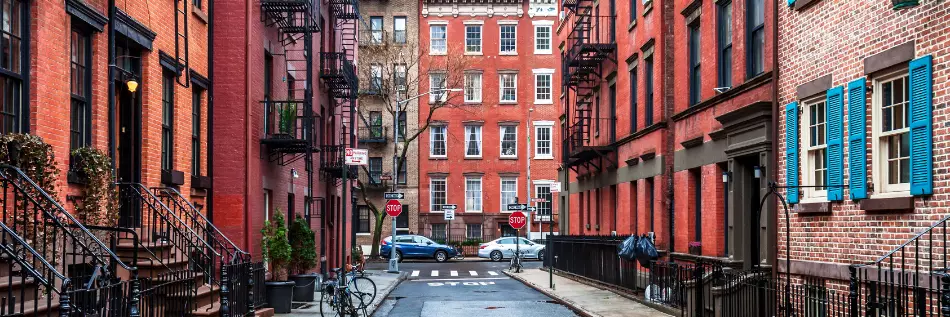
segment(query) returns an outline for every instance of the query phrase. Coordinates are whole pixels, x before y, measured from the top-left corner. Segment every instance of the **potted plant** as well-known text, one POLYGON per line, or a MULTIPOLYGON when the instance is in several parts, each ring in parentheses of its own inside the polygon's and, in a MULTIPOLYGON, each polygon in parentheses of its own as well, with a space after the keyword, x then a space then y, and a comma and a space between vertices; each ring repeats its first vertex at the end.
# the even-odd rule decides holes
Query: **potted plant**
POLYGON ((285 271, 291 259, 291 247, 287 236, 287 232, 281 210, 277 209, 272 222, 271 220, 265 221, 264 227, 261 231, 262 235, 262 251, 265 262, 269 263, 271 273, 270 280, 265 282, 267 303, 273 309, 275 313, 289 313, 291 312, 294 283, 285 279, 285 271))
POLYGON ((290 266, 293 275, 288 276, 295 284, 293 295, 293 301, 298 302, 310 302, 314 301, 314 292, 317 282, 318 274, 309 272, 316 264, 315 239, 314 233, 307 222, 299 213, 290 228, 291 253, 290 266))
POLYGON ((292 135, 294 134, 296 119, 297 111, 297 107, 295 103, 289 103, 280 109, 280 114, 279 131, 281 134, 292 135))

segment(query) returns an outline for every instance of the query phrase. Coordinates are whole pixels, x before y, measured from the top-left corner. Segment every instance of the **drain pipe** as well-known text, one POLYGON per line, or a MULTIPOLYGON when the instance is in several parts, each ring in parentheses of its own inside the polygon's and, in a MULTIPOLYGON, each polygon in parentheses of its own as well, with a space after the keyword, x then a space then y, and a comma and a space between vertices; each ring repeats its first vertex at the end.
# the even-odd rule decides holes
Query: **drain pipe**
MULTIPOLYGON (((251 229, 249 221, 250 214, 249 210, 250 206, 248 199, 250 196, 249 190, 250 178, 249 174, 250 168, 250 152, 251 148, 250 144, 251 136, 250 125, 245 127, 245 142, 244 147, 245 159, 244 188, 244 244, 247 249, 251 251, 250 239, 251 233, 251 229)), ((251 33, 250 29, 251 25, 251 20, 252 0, 245 0, 246 7, 245 10, 245 63, 244 72, 245 76, 244 80, 245 88, 245 120, 251 120, 251 101, 250 94, 251 90, 249 77, 251 60, 250 59, 251 45, 250 41, 251 33)))
MULTIPOLYGON (((779 122, 779 100, 778 83, 779 77, 778 44, 778 17, 780 2, 777 0, 773 2, 772 39, 772 137, 776 140, 771 142, 772 152, 772 156, 771 163, 773 167, 773 171, 772 175, 778 175, 778 164, 779 148, 778 144, 779 122)), ((778 236, 778 217, 772 217, 771 226, 775 229, 774 236, 777 242, 778 236)), ((773 201, 771 205, 774 211, 777 207, 777 203, 773 201)), ((775 247, 775 258, 777 263, 778 253, 778 249, 775 247)), ((790 277, 791 272, 786 270, 786 275, 790 277)), ((789 258, 786 258, 786 265, 789 265, 789 258)))
POLYGON ((214 51, 213 41, 214 19, 214 15, 213 11, 214 5, 214 0, 208 0, 208 29, 207 33, 208 53, 208 75, 209 85, 207 91, 207 132, 207 155, 206 159, 207 163, 207 174, 211 181, 210 187, 207 191, 207 210, 206 214, 209 222, 214 223, 213 203, 214 189, 213 155, 214 151, 213 149, 214 141, 213 135, 214 120, 213 112, 214 94, 214 65, 213 61, 214 51))
POLYGON ((108 31, 108 112, 108 142, 110 162, 113 175, 114 177, 116 173, 116 168, 115 123, 116 119, 115 110, 115 73, 113 70, 116 64, 115 47, 115 0, 108 0, 108 7, 109 20, 108 31))

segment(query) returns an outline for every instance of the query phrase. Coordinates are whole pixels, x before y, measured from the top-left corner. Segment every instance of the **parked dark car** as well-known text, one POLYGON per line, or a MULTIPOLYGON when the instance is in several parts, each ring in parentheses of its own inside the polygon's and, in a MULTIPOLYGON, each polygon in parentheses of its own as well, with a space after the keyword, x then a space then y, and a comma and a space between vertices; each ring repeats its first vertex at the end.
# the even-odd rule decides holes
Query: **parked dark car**
MULTIPOLYGON (((444 262, 451 258, 455 257, 457 253, 453 247, 446 245, 437 243, 426 237, 415 235, 400 235, 396 237, 396 257, 400 263, 404 258, 429 258, 434 259, 438 262, 444 262)), ((389 258, 392 247, 391 237, 386 237, 381 244, 380 254, 385 258, 389 258)))

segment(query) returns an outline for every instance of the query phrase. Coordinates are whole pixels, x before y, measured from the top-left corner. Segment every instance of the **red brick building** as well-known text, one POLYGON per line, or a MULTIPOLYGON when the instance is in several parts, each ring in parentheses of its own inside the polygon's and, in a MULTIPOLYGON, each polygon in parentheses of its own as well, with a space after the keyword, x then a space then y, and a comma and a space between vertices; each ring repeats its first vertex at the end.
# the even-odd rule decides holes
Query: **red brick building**
MULTIPOLYGON (((792 206, 790 242, 786 240, 786 217, 779 218, 778 258, 790 258, 791 273, 815 277, 817 281, 843 287, 850 283, 849 265, 871 263, 872 268, 886 269, 908 282, 891 282, 900 285, 916 284, 918 279, 931 281, 912 292, 895 286, 888 296, 915 303, 925 294, 935 294, 939 285, 931 276, 945 265, 945 233, 948 160, 942 149, 948 144, 947 113, 950 60, 948 37, 950 3, 929 1, 866 2, 862 1, 798 1, 779 10, 779 47, 781 120, 780 183, 789 186, 837 186, 824 188, 805 188, 784 191, 792 206), (823 31, 817 32, 814 25, 820 25, 823 31)), ((863 286, 867 278, 859 268, 856 286, 863 286)))
MULTIPOLYGON (((419 142, 420 232, 435 235, 451 232, 452 237, 462 234, 472 239, 489 239, 514 233, 507 224, 507 203, 526 202, 525 196, 543 198, 546 202, 538 204, 540 217, 532 217, 532 238, 540 238, 538 221, 549 221, 547 216, 556 213, 549 185, 556 181, 560 154, 556 122, 559 112, 557 77, 560 73, 555 49, 556 5, 548 1, 513 1, 458 2, 422 1, 419 42, 431 58, 422 61, 419 72, 423 79, 419 91, 443 88, 462 88, 445 97, 448 105, 434 111, 428 133, 423 133, 419 142), (456 219, 449 225, 444 221, 441 207, 444 203, 458 205, 456 219), (462 56, 461 64, 448 62, 454 56, 462 56), (531 161, 530 183, 526 171, 529 157, 531 161)), ((436 103, 436 96, 419 99, 419 113, 426 114, 436 103)), ((540 228, 546 235, 550 227, 545 225, 540 228)), ((420 128, 427 118, 420 114, 420 128)))
MULTIPOLYGON (((348 181, 343 181, 343 147, 355 147, 354 134, 350 132, 355 96, 355 22, 358 17, 355 5, 321 6, 306 0, 289 7, 274 1, 262 1, 251 5, 241 2, 220 2, 216 9, 226 13, 218 17, 214 36, 217 85, 215 95, 218 106, 214 112, 215 154, 214 158, 216 225, 256 256, 260 255, 261 229, 265 220, 280 211, 290 220, 295 214, 306 218, 317 235, 318 254, 327 264, 320 266, 323 273, 329 267, 339 267, 349 256, 352 202, 344 198, 352 193, 343 190, 348 181)), ((356 178, 355 170, 350 169, 346 179, 356 178)))

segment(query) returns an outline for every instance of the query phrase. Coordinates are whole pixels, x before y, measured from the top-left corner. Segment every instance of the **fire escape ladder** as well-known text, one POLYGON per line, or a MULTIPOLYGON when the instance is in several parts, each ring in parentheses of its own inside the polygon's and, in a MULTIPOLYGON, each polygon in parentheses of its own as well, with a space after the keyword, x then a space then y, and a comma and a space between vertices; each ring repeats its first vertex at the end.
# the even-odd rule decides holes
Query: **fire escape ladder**
POLYGON ((190 85, 190 72, 189 43, 189 23, 190 17, 188 13, 189 2, 184 0, 175 0, 175 29, 176 33, 175 42, 175 58, 178 66, 184 68, 178 70, 177 83, 187 89, 190 85))

